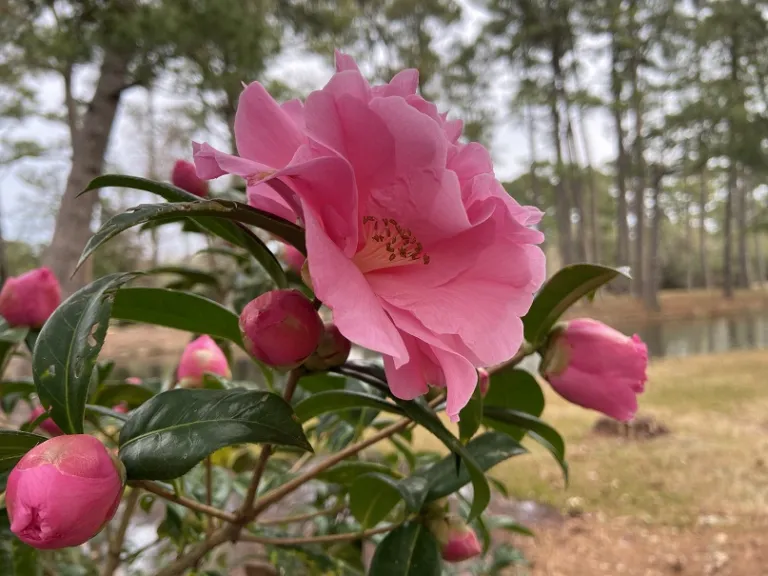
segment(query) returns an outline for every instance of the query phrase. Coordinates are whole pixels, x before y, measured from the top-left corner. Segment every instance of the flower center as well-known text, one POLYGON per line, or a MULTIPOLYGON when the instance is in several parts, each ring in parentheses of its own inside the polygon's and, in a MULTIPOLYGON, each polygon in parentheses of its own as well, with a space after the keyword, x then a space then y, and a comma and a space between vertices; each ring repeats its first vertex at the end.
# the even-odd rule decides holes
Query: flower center
POLYGON ((430 262, 430 256, 424 253, 422 244, 415 238, 409 229, 401 227, 396 220, 389 218, 380 219, 372 216, 364 216, 363 221, 363 229, 365 241, 364 246, 353 256, 353 261, 363 273, 381 269, 403 266, 421 262, 427 266, 430 262))

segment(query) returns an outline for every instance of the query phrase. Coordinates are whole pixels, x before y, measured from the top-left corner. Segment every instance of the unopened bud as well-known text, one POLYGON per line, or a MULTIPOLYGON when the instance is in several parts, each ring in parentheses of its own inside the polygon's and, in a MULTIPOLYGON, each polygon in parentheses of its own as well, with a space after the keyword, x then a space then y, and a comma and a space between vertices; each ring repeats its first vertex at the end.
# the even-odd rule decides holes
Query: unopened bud
POLYGON ((282 369, 289 369, 299 365, 316 350, 323 332, 323 324, 312 303, 298 290, 274 290, 263 294, 246 305, 241 314, 239 323, 246 349, 252 356, 270 366, 282 369))
POLYGON ((203 377, 206 372, 227 378, 231 378, 231 373, 226 356, 211 337, 207 335, 203 335, 188 344, 182 354, 179 364, 177 375, 180 387, 193 388, 202 387, 203 377))
POLYGON ((349 356, 351 349, 351 343, 347 338, 343 336, 335 325, 331 323, 326 325, 318 346, 315 352, 309 357, 305 363, 306 367, 311 370, 318 371, 326 370, 344 364, 349 356))
POLYGON ((0 292, 0 315, 12 326, 28 326, 34 328, 38 328, 42 326, 61 302, 61 292, 59 283, 52 271, 47 268, 38 268, 25 273, 17 277, 11 277, 7 279, 0 292))
POLYGON ((198 177, 194 163, 183 160, 177 160, 172 170, 171 179, 173 185, 199 197, 204 198, 208 196, 209 190, 208 182, 198 177))

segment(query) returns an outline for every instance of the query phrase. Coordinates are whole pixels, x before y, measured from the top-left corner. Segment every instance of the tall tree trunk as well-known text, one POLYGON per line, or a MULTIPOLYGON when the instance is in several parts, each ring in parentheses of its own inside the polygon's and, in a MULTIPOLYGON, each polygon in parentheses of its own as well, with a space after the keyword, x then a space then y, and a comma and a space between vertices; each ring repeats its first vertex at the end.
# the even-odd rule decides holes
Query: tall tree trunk
POLYGON ((643 267, 644 260, 645 224, 645 200, 646 170, 643 151, 643 120, 642 97, 640 91, 638 73, 638 62, 635 56, 631 65, 632 83, 632 103, 634 115, 634 127, 635 137, 633 145, 634 173, 634 213, 636 222, 635 227, 634 262, 632 289, 634 297, 642 298, 645 278, 643 267))
POLYGON ((736 215, 737 237, 738 273, 737 278, 739 287, 744 288, 748 288, 750 284, 750 275, 749 258, 747 246, 747 198, 748 182, 746 176, 742 175, 736 190, 738 199, 736 215))
POLYGON ((612 52, 611 75, 612 109, 614 120, 614 124, 617 152, 616 169, 617 207, 616 217, 617 231, 617 240, 616 263, 619 267, 629 265, 629 234, 627 196, 627 156, 624 143, 625 137, 622 122, 622 80, 618 69, 620 58, 620 48, 617 36, 618 32, 616 22, 612 22, 612 52))
POLYGON ((529 153, 529 174, 531 181, 532 202, 537 208, 544 209, 544 200, 542 196, 541 185, 538 177, 536 168, 537 164, 536 137, 536 124, 533 110, 531 106, 526 106, 524 113, 527 130, 527 134, 529 153))
MULTIPOLYGON (((756 229, 752 232, 755 267, 755 279, 758 285, 762 287, 765 277, 765 263, 763 259, 761 242, 762 238, 760 229, 756 229)), ((753 222, 757 214, 756 203, 753 190, 748 196, 749 204, 749 215, 750 213, 749 223, 753 222)))
POLYGON ((589 220, 589 236, 591 256, 592 261, 598 263, 601 259, 600 236, 600 231, 597 207, 599 199, 597 185, 593 163, 589 136, 588 136, 584 119, 584 115, 577 109, 576 113, 577 115, 578 128, 581 136, 585 157, 589 189, 589 200, 588 204, 589 220))
POLYGON ((708 197, 708 173, 706 167, 706 161, 701 166, 699 173, 699 250, 700 271, 702 276, 703 287, 707 289, 711 288, 711 281, 710 270, 707 258, 707 253, 706 208, 708 197))
POLYGON ((660 281, 659 250, 662 214, 660 203, 662 172, 657 167, 653 176, 653 192, 652 196, 653 202, 652 219, 651 223, 649 243, 647 252, 646 275, 646 279, 643 289, 643 299, 647 309, 656 311, 659 310, 658 295, 658 290, 660 281))
POLYGON ((587 238, 586 234, 587 226, 584 207, 584 184, 582 175, 580 172, 581 163, 577 151, 569 110, 570 106, 568 102, 565 102, 566 116, 566 149, 568 153, 569 169, 571 176, 571 187, 573 199, 573 206, 578 218, 578 225, 576 228, 576 233, 575 256, 577 261, 584 262, 589 260, 587 252, 588 246, 587 238))
POLYGON ((553 73, 553 80, 550 98, 550 110, 552 122, 552 142, 556 155, 556 180, 555 195, 556 218, 558 233, 558 243, 562 264, 566 265, 573 262, 572 249, 572 233, 570 195, 565 174, 561 135, 561 124, 559 110, 559 89, 557 85, 561 78, 559 58, 553 55, 552 65, 553 73))
POLYGON ((88 282, 85 271, 82 267, 74 276, 70 277, 91 234, 93 211, 98 199, 96 192, 77 197, 90 181, 101 173, 111 131, 122 93, 126 87, 128 62, 126 56, 107 49, 104 54, 94 94, 73 141, 72 165, 56 220, 53 238, 43 257, 43 264, 51 269, 60 280, 63 293, 69 295, 88 282))
MULTIPOLYGON (((148 157, 147 178, 153 180, 157 179, 156 136, 156 124, 153 87, 151 85, 147 91, 147 151, 148 157)), ((151 265, 153 268, 159 266, 160 255, 159 228, 153 225, 150 229, 150 234, 152 246, 151 257, 151 265)))
POLYGON ((689 184, 690 180, 689 176, 684 168, 683 181, 684 196, 683 211, 683 222, 685 234, 685 255, 684 255, 686 266, 686 289, 690 291, 693 287, 693 282, 694 260, 693 253, 694 249, 693 242, 693 234, 691 224, 690 208, 692 195, 689 184))
POLYGON ((735 160, 731 157, 728 173, 728 180, 726 193, 723 231, 723 293, 724 297, 730 299, 733 295, 733 270, 732 258, 733 234, 732 230, 733 212, 733 199, 737 183, 737 171, 735 160))

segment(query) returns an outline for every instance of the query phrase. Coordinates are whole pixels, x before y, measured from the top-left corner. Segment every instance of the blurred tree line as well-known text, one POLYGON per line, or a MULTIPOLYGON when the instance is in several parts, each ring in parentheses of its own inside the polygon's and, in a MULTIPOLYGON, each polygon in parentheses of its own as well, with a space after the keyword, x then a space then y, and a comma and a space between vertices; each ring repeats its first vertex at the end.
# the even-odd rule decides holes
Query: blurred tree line
MULTIPOLYGON (((518 200, 542 207, 549 257, 561 264, 590 261, 633 267, 632 285, 618 286, 656 308, 658 288, 722 287, 725 296, 765 280, 766 157, 768 117, 768 31, 765 2, 755 0, 403 0, 6 0, 0 26, 0 162, 3 166, 63 149, 71 158, 69 176, 61 188, 56 223, 51 244, 40 256, 72 291, 100 270, 85 269, 67 281, 94 224, 115 209, 110 198, 76 194, 102 171, 116 115, 128 90, 146 91, 147 108, 136 113, 137 125, 150 136, 135 145, 145 147, 150 160, 147 176, 163 179, 165 172, 156 164, 171 141, 181 142, 215 122, 231 128, 242 81, 265 80, 270 65, 288 50, 319 53, 331 60, 334 46, 357 57, 365 71, 384 81, 403 66, 420 69, 422 92, 465 120, 466 137, 487 142, 502 123, 511 122, 527 136, 529 156, 523 173, 505 186, 518 200), (36 116, 67 126, 68 143, 52 143, 4 137, 4 128, 36 116), (161 127, 152 111, 152 90, 161 81, 199 104, 183 108, 161 127), (41 76, 56 78, 63 91, 61 106, 53 112, 41 105, 36 82, 41 76), (592 140, 598 119, 609 125, 614 157, 598 166, 592 140), (73 89, 73 75, 88 70, 90 91, 85 96, 73 89), (159 129, 165 134, 159 145, 154 135, 159 129)), ((97 257, 95 266, 124 268, 145 257, 138 237, 127 236, 110 254, 97 257)), ((278 96, 294 96, 290 85, 272 81, 269 88, 278 96)))

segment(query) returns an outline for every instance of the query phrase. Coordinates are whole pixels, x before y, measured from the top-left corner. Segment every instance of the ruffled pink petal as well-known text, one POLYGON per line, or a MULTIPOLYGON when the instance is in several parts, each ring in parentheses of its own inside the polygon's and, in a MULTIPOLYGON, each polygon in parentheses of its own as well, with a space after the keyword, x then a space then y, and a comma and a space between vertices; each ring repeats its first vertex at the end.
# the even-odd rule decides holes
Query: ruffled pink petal
POLYGON ((336 49, 335 52, 335 63, 336 71, 339 72, 349 70, 360 71, 354 59, 350 56, 343 53, 336 49))
POLYGON ((457 354, 434 347, 434 354, 445 375, 447 393, 446 412, 452 422, 458 422, 460 412, 466 405, 474 392, 477 385, 477 373, 474 366, 465 358, 457 354))
POLYGON ((205 143, 193 142, 193 156, 197 174, 200 178, 208 180, 217 178, 226 174, 233 174, 245 178, 273 170, 269 166, 244 158, 222 152, 205 143))
POLYGON ((277 103, 260 83, 252 82, 241 94, 235 118, 234 128, 238 151, 241 156, 275 168, 282 168, 288 164, 297 150, 304 142, 304 136, 290 115, 277 103))
POLYGON ((351 341, 369 349, 394 357, 396 366, 402 366, 408 359, 408 353, 400 335, 360 271, 349 258, 344 255, 340 248, 333 243, 312 212, 308 210, 306 214, 306 238, 308 253, 308 265, 314 291, 318 298, 334 312, 334 323, 342 334, 351 341))
POLYGON ((406 69, 397 73, 388 84, 373 87, 373 96, 396 96, 405 97, 416 94, 418 88, 419 78, 419 72, 415 69, 406 69))
POLYGON ((620 378, 606 378, 583 372, 570 365, 561 375, 549 375, 548 379, 554 390, 568 401, 583 407, 601 412, 618 420, 625 421, 631 420, 637 411, 638 406, 636 393, 633 389, 633 381, 620 378))
POLYGON ((248 186, 247 191, 248 202, 252 207, 260 209, 295 223, 299 217, 295 210, 287 203, 283 197, 279 194, 269 185, 265 183, 261 183, 254 186, 248 186))
POLYGON ((303 132, 305 127, 304 112, 304 103, 299 99, 293 99, 287 101, 280 105, 283 111, 288 115, 299 130, 303 132))
POLYGON ((411 400, 428 392, 429 384, 426 374, 433 369, 427 365, 432 362, 421 351, 416 340, 408 334, 402 334, 403 340, 408 351, 409 357, 407 362, 398 368, 391 356, 384 355, 384 365, 388 384, 393 394, 398 398, 405 400, 411 400))

